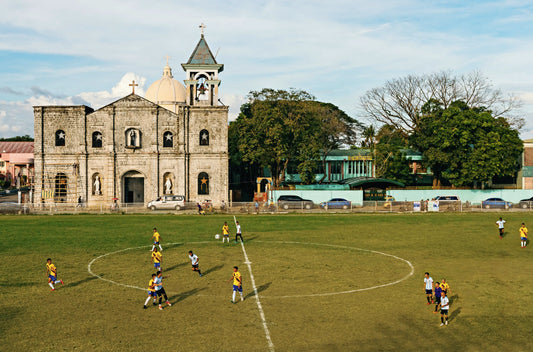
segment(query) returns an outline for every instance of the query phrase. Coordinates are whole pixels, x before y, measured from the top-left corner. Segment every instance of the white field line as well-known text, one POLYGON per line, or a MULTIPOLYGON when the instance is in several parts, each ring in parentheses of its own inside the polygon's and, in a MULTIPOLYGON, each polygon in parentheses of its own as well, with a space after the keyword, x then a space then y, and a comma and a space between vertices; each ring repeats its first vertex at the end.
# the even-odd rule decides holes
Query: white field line
MULTIPOLYGON (((364 288, 343 291, 312 294, 277 296, 266 296, 262 295, 263 298, 293 298, 314 297, 327 296, 352 293, 370 290, 388 286, 396 284, 405 280, 414 274, 414 266, 406 259, 387 253, 361 248, 338 245, 288 241, 261 241, 256 240, 256 242, 271 243, 293 244, 322 246, 355 250, 364 251, 390 257, 405 262, 410 268, 410 272, 404 277, 394 281, 387 283, 364 288)), ((131 247, 107 253, 99 256, 90 261, 87 268, 89 273, 95 277, 104 281, 117 285, 130 288, 146 291, 146 288, 126 284, 107 279, 97 274, 92 271, 92 264, 96 261, 107 256, 131 250, 149 247, 152 245, 147 246, 131 247)), ((219 295, 214 295, 196 294, 196 296, 209 297, 224 297, 219 295)), ((200 241, 198 242, 185 242, 188 243, 213 243, 210 241, 200 241)), ((174 243, 166 243, 166 245, 184 244, 184 242, 176 242, 174 243)), ((244 254, 246 255, 244 248, 242 246, 244 254)), ((249 262, 247 258, 245 262, 249 262)), ((249 268, 250 272, 251 274, 251 268, 249 268)))
MULTIPOLYGON (((256 286, 254 277, 252 272, 251 263, 247 255, 243 242, 241 240, 241 247, 244 255, 245 261, 244 263, 247 265, 249 272, 252 285, 254 291, 254 295, 256 299, 256 302, 262 322, 263 327, 267 341, 268 346, 270 351, 274 352, 274 347, 267 324, 264 312, 259 298, 259 294, 256 286)), ((234 215, 234 220, 236 223, 236 219, 234 215)))
MULTIPOLYGON (((405 280, 414 274, 414 267, 411 262, 403 258, 390 254, 378 251, 340 245, 325 244, 313 243, 313 245, 355 250, 363 251, 377 254, 389 257, 405 262, 410 267, 410 271, 407 275, 402 278, 395 281, 379 285, 358 289, 344 291, 324 293, 314 294, 297 295, 283 296, 269 296, 266 298, 294 298, 311 297, 328 296, 341 294, 345 294, 375 289, 392 285, 396 284, 405 280)), ((266 241, 268 243, 296 244, 311 244, 309 243, 301 242, 285 241, 266 241)), ((258 242, 265 242, 265 241, 255 241, 258 242)))

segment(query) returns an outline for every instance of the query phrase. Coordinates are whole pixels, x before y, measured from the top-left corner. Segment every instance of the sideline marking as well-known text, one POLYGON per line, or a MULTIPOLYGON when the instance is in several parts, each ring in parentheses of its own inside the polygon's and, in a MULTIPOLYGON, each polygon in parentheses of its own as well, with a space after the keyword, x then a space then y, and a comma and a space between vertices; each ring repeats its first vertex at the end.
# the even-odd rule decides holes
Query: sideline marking
MULTIPOLYGON (((259 299, 259 294, 257 289, 252 271, 251 264, 247 255, 244 245, 243 241, 241 241, 241 247, 245 258, 245 262, 244 262, 247 266, 249 271, 250 277, 254 292, 254 297, 255 295, 257 305, 262 321, 263 328, 265 333, 268 345, 270 351, 274 352, 274 345, 271 338, 262 306, 259 299)), ((234 215, 234 220, 236 224, 236 219, 234 215)))
MULTIPOLYGON (((265 241, 255 240, 256 242, 267 243, 296 244, 322 246, 364 251, 378 254, 390 257, 407 263, 411 269, 410 273, 401 279, 388 283, 365 288, 344 291, 324 293, 301 295, 273 296, 268 296, 262 295, 263 298, 295 298, 312 297, 327 296, 360 292, 393 285, 405 280, 414 274, 414 267, 409 261, 400 257, 382 252, 360 248, 338 245, 303 242, 283 241, 265 241)), ((147 246, 132 247, 119 250, 101 255, 91 260, 88 266, 88 272, 95 277, 104 281, 120 286, 146 291, 148 289, 132 285, 125 284, 108 279, 94 273, 91 268, 92 264, 99 259, 109 255, 135 249, 148 248, 152 245, 145 245, 147 246)), ((164 245, 172 245, 190 243, 204 244, 207 243, 214 243, 211 241, 200 241, 196 242, 181 242, 167 243, 164 245)), ((196 296, 207 297, 223 297, 220 295, 214 295, 196 294, 196 296)), ((176 292, 168 292, 175 294, 181 294, 176 292)))

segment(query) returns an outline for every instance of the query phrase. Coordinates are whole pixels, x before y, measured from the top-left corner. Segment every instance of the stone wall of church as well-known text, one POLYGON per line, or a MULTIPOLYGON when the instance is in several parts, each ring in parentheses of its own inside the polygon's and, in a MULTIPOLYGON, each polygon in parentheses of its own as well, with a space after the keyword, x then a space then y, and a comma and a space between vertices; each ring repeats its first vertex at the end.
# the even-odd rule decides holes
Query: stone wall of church
POLYGON ((188 195, 190 201, 198 202, 208 198, 216 205, 227 198, 228 180, 227 107, 181 107, 177 114, 171 112, 138 96, 132 94, 96 111, 84 106, 35 107, 35 190, 37 195, 44 191, 55 191, 55 197, 45 199, 45 202, 64 202, 75 203, 79 197, 90 206, 110 205, 116 197, 119 202, 130 201, 146 203, 168 192, 173 194, 188 195), (125 184, 142 178, 142 194, 134 193, 131 197, 126 193, 125 184), (198 194, 199 174, 207 175, 208 194, 198 194), (64 139, 64 145, 56 145, 58 130, 64 139), (200 142, 207 131, 208 143, 200 142), (62 191, 58 193, 58 184, 64 185, 62 191))

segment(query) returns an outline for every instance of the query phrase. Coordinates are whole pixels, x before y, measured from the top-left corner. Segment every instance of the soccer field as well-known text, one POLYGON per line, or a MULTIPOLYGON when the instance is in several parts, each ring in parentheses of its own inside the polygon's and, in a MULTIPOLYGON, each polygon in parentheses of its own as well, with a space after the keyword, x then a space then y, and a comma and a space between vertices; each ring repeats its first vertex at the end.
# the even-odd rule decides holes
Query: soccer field
POLYGON ((1 289, 0 351, 149 351, 422 351, 533 351, 531 322, 533 310, 528 302, 533 288, 531 277, 532 248, 521 249, 518 231, 521 222, 528 224, 527 213, 507 213, 505 217, 507 236, 499 240, 496 222, 500 213, 462 214, 390 214, 250 215, 237 217, 243 229, 244 245, 234 243, 235 228, 233 216, 151 215, 2 216, 0 272, 2 276, 1 289), (143 310, 148 283, 154 270, 150 260, 152 227, 157 227, 162 237, 163 275, 171 275, 163 281, 172 306, 159 311, 155 305, 143 310), (426 305, 423 280, 425 270, 437 281, 446 278, 451 288, 450 325, 440 327, 440 315, 432 313, 435 305, 426 305), (244 302, 232 303, 232 266, 238 266, 243 278, 244 302), (45 264, 49 256, 58 268, 58 276, 65 282, 52 293, 47 283, 45 264), (230 245, 215 240, 214 235, 220 232, 225 220, 231 227, 230 245), (189 249, 198 255, 203 277, 192 271, 188 255, 189 249))

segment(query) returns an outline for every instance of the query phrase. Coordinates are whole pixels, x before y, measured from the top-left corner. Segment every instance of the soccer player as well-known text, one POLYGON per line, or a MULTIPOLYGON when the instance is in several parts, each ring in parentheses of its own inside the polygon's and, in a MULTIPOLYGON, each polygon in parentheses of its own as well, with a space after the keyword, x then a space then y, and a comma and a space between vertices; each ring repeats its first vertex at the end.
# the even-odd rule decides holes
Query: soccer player
POLYGON ((233 292, 232 299, 231 303, 237 303, 235 302, 236 292, 238 291, 240 295, 241 301, 244 301, 242 290, 242 277, 239 271, 237 266, 235 266, 234 265, 232 278, 228 281, 229 283, 232 279, 233 281, 233 292))
POLYGON ((63 285, 63 281, 59 279, 57 279, 57 269, 55 265, 51 262, 51 258, 48 258, 47 261, 46 267, 48 278, 48 283, 51 288, 51 291, 55 291, 54 285, 53 284, 61 283, 61 285, 63 285))
POLYGON ((528 230, 525 225, 523 222, 519 230, 521 239, 521 248, 525 248, 527 245, 527 240, 528 230))
POLYGON ((243 238, 241 232, 241 227, 238 221, 236 221, 236 230, 235 243, 239 242, 237 240, 239 236, 241 240, 241 242, 243 242, 243 238))
POLYGON ((160 271, 162 271, 161 265, 162 257, 162 253, 158 251, 158 247, 154 247, 151 257, 151 260, 154 265, 155 270, 160 271))
POLYGON ((156 305, 156 299, 157 295, 155 291, 155 287, 154 283, 156 276, 156 274, 152 274, 152 278, 149 282, 148 292, 148 296, 144 304, 143 308, 146 309, 147 309, 147 305, 151 297, 152 299, 153 297, 153 304, 156 305))
POLYGON ((434 289, 435 295, 435 300, 436 304, 435 307, 435 311, 432 313, 437 313, 438 311, 438 307, 441 302, 441 298, 443 290, 440 286, 439 282, 436 282, 435 285, 435 291, 434 289))
POLYGON ((198 260, 198 256, 191 251, 189 251, 189 259, 191 260, 192 268, 193 271, 197 271, 198 272, 200 277, 202 277, 201 271, 199 268, 198 260))
POLYGON ((441 303, 437 306, 440 308, 441 314, 441 322, 440 326, 447 325, 448 325, 449 302, 449 300, 445 292, 444 291, 442 292, 441 303))
POLYGON ((448 295, 452 293, 451 292, 449 284, 447 283, 445 278, 443 278, 440 285, 442 289, 442 291, 448 295))
POLYGON ((161 251, 163 250, 160 244, 160 237, 161 237, 156 228, 154 226, 153 230, 153 234, 152 237, 154 240, 154 242, 151 251, 153 251, 156 245, 159 246, 159 247, 161 251))
POLYGON ((499 231, 500 239, 502 239, 504 234, 504 224, 507 222, 501 218, 503 217, 500 217, 498 221, 496 221, 497 227, 498 225, 499 231))
POLYGON ((155 278, 153 282, 155 290, 156 295, 159 297, 159 310, 162 310, 162 297, 164 296, 167 305, 170 306, 172 305, 168 300, 165 290, 162 285, 162 279, 167 278, 171 275, 163 277, 161 271, 158 271, 155 278))
POLYGON ((223 244, 226 238, 229 245, 229 227, 227 223, 228 222, 224 222, 224 224, 222 228, 223 236, 223 244))
POLYGON ((427 306, 435 302, 432 299, 433 287, 434 289, 433 279, 429 276, 429 272, 425 272, 424 282, 426 295, 427 297, 427 306))

